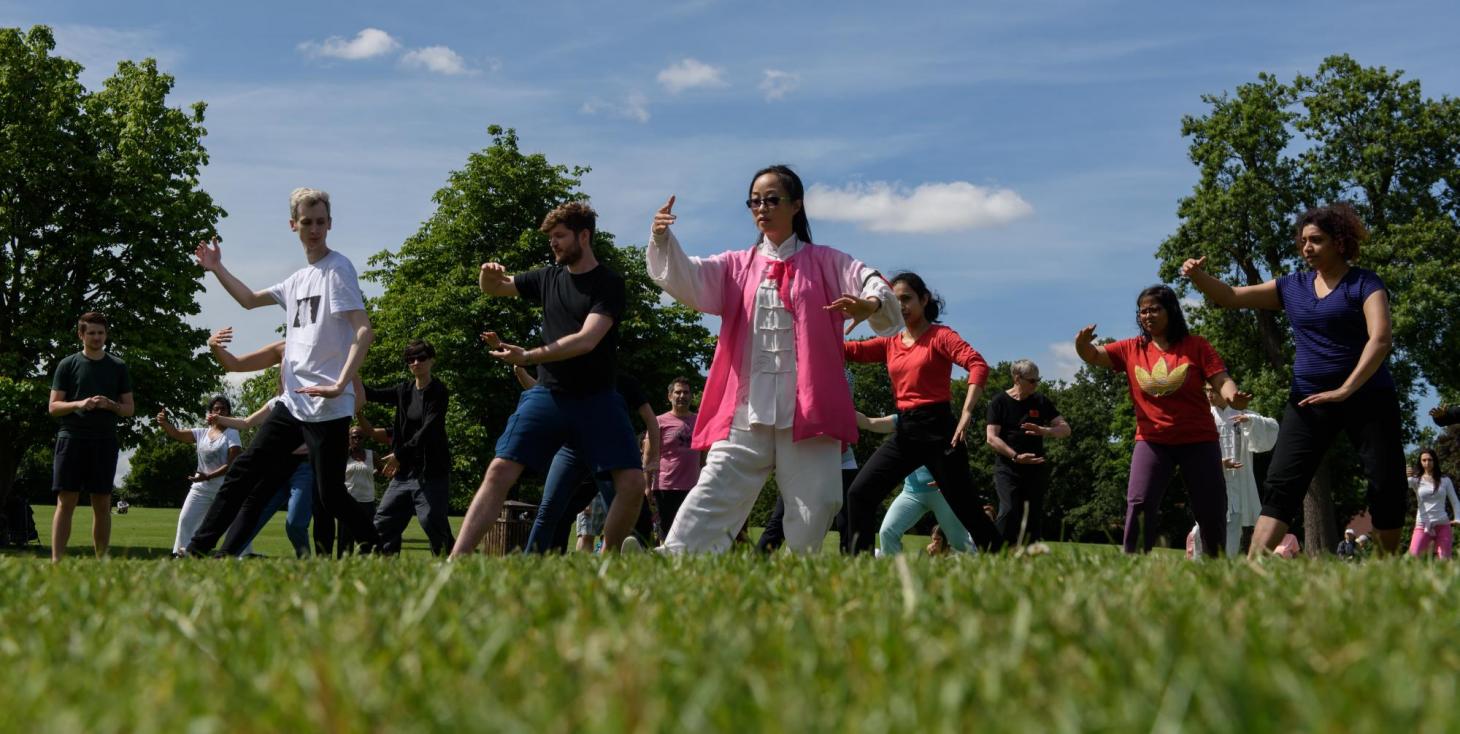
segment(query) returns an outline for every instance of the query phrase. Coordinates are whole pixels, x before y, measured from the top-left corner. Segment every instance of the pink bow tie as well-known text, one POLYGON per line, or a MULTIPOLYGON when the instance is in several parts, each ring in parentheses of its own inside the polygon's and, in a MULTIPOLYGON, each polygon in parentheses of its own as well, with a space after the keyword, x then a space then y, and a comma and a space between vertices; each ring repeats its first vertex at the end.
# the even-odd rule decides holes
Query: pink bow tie
POLYGON ((795 275, 795 268, 793 264, 787 261, 770 261, 766 274, 766 278, 777 283, 779 294, 788 311, 792 308, 790 284, 795 275))

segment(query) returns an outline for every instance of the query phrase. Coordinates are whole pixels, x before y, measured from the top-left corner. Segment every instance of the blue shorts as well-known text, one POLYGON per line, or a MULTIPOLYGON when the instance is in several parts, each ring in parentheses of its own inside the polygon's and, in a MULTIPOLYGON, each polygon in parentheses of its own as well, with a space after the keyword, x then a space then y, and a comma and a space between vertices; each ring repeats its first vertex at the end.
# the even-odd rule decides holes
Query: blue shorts
POLYGON ((570 445, 596 472, 643 468, 636 438, 622 399, 616 390, 610 389, 590 395, 578 396, 556 393, 542 386, 537 386, 522 392, 516 411, 509 419, 496 445, 495 456, 522 464, 543 475, 561 446, 570 445))

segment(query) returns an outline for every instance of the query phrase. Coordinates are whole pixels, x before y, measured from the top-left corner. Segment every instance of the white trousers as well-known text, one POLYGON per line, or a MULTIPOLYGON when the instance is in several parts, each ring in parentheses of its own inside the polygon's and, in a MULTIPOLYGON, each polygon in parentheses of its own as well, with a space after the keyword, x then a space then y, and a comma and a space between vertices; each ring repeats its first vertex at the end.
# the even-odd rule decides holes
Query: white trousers
POLYGON ((728 549, 748 517, 773 468, 785 507, 785 547, 795 552, 818 552, 841 503, 841 443, 834 438, 820 437, 792 442, 792 429, 755 425, 746 431, 732 427, 728 438, 712 444, 695 487, 687 494, 662 549, 667 552, 722 552, 728 549))
POLYGON ((179 553, 186 549, 208 513, 217 496, 218 488, 194 483, 190 488, 179 516, 174 552, 179 553))

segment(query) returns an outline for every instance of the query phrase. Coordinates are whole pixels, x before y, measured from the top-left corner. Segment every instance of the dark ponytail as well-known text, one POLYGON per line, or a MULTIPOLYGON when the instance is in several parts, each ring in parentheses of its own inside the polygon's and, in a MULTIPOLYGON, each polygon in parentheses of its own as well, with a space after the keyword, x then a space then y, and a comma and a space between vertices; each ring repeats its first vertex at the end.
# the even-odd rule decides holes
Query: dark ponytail
POLYGON ((794 233, 803 242, 808 243, 812 242, 811 234, 805 208, 804 195, 804 187, 800 178, 790 167, 783 164, 777 164, 758 170, 752 179, 750 195, 753 195, 754 182, 767 173, 777 175, 790 200, 801 204, 801 208, 794 216, 792 224, 794 233))
POLYGON ((889 287, 894 286, 899 283, 905 283, 920 299, 927 299, 923 312, 925 320, 930 323, 936 323, 946 304, 941 297, 930 291, 921 277, 915 273, 908 271, 904 271, 894 275, 890 282, 889 287))

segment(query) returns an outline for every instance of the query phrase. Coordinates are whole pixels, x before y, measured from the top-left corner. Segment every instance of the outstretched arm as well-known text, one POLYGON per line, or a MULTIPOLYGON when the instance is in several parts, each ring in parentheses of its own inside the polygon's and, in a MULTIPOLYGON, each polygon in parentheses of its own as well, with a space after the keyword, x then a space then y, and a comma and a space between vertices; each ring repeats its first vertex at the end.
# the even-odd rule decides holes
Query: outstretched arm
POLYGON ((254 291, 227 270, 221 262, 220 240, 216 237, 209 241, 198 244, 195 250, 195 256, 199 265, 208 271, 212 271, 228 293, 245 309, 251 309, 278 304, 268 291, 254 291))
POLYGON ((183 431, 175 427, 167 416, 166 411, 162 411, 157 414, 156 419, 157 422, 167 436, 175 440, 183 443, 192 444, 196 442, 194 434, 190 431, 183 431))
POLYGON ((282 362, 285 341, 280 340, 240 357, 234 355, 226 349, 234 334, 231 326, 213 332, 208 341, 210 351, 215 359, 228 372, 252 372, 262 370, 282 362))
POLYGON ((1232 287, 1205 272, 1203 267, 1206 257, 1187 259, 1181 267, 1181 273, 1190 279, 1192 283, 1210 301, 1221 308, 1250 308, 1272 310, 1280 310, 1282 305, 1278 295, 1276 281, 1270 280, 1259 285, 1232 287))
POLYGON ((517 297, 519 293, 512 276, 507 273, 505 267, 497 263, 488 262, 481 265, 479 273, 479 287, 486 294, 498 297, 517 297))
MULTIPOLYGON (((529 349, 499 341, 499 347, 489 352, 492 356, 513 365, 527 366, 570 359, 587 353, 593 350, 607 333, 614 323, 613 317, 597 312, 589 314, 580 330, 538 347, 529 349)), ((494 340, 497 336, 492 332, 488 332, 494 340)))

